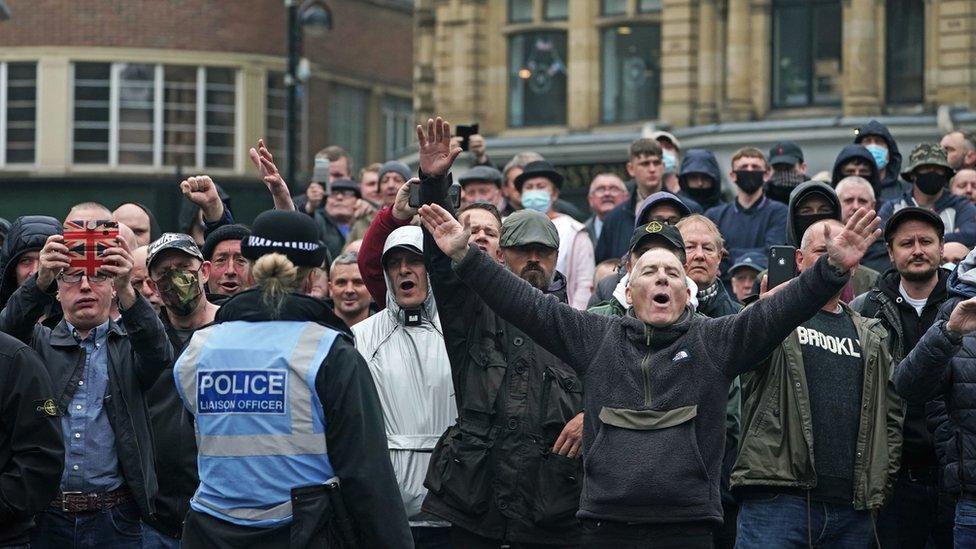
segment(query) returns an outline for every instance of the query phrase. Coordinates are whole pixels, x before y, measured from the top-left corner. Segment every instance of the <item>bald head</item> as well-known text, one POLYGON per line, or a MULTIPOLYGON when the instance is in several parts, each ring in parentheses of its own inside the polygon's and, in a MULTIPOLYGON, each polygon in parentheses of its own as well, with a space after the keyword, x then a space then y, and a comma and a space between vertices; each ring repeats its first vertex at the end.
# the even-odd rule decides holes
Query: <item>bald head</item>
POLYGON ((845 229, 845 225, 839 221, 834 219, 825 219, 817 222, 810 226, 804 233, 801 242, 801 250, 805 251, 809 251, 819 246, 825 245, 826 241, 824 234, 824 226, 829 227, 831 237, 835 236, 845 229))
POLYGON ((73 221, 76 220, 86 221, 105 220, 113 220, 113 213, 105 206, 95 202, 86 202, 77 204, 70 209, 65 219, 73 221))
POLYGON ((139 247, 135 233, 128 226, 123 223, 118 223, 119 231, 119 236, 126 244, 129 250, 133 250, 139 247))
POLYGON ((113 218, 117 221, 125 224, 131 228, 135 234, 138 245, 143 246, 148 245, 151 240, 151 222, 147 213, 137 205, 132 203, 126 203, 118 207, 112 214, 113 218))

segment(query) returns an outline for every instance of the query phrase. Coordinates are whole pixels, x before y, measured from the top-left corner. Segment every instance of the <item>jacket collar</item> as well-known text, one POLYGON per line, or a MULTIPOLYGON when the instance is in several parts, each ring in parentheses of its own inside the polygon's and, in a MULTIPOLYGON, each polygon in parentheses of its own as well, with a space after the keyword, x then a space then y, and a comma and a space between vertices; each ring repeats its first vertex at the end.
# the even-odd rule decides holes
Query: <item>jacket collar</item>
MULTIPOLYGON (((62 319, 52 331, 50 338, 50 344, 56 346, 63 346, 67 347, 78 346, 79 342, 74 337, 73 332, 66 319, 62 319)), ((108 322, 106 337, 117 336, 126 336, 127 334, 125 330, 120 323, 110 319, 108 322)))
POLYGON ((263 302, 260 288, 254 288, 239 293, 227 300, 217 312, 214 323, 234 321, 262 322, 273 321, 288 321, 315 322, 353 337, 351 331, 345 324, 324 301, 309 296, 296 293, 289 293, 286 297, 279 316, 275 317, 263 302))
MULTIPOLYGON (((896 300, 901 297, 900 288, 901 277, 895 269, 891 268, 880 277, 877 284, 879 291, 883 293, 892 300, 896 300)), ((946 269, 939 268, 937 273, 938 275, 938 282, 926 300, 926 305, 944 302, 947 295, 947 281, 950 274, 946 269)))
POLYGON ((631 340, 647 346, 654 350, 669 346, 685 334, 691 326, 696 314, 688 307, 677 320, 670 325, 662 327, 653 327, 642 322, 635 317, 631 307, 625 318, 625 328, 631 340))

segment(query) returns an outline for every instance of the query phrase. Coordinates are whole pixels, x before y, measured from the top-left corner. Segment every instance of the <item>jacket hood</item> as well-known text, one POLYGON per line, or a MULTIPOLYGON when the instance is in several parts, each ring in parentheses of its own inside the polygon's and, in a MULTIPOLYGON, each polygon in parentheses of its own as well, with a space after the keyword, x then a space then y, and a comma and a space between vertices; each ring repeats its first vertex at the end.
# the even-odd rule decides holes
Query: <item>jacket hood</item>
POLYGON ((947 286, 950 296, 959 296, 967 299, 972 297, 976 297, 976 249, 974 249, 958 264, 956 268, 949 276, 947 282, 947 286))
POLYGON ((851 144, 846 146, 841 150, 836 159, 832 171, 831 186, 835 188, 840 181, 845 177, 841 171, 841 167, 851 160, 857 158, 863 160, 871 169, 871 174, 867 179, 871 184, 874 191, 876 202, 880 203, 881 182, 878 169, 873 157, 869 151, 861 145, 857 144, 851 144))
POLYGON ((787 244, 798 248, 802 235, 796 235, 797 231, 795 210, 799 202, 812 192, 818 192, 824 195, 832 203, 835 214, 834 218, 840 220, 841 216, 841 205, 832 187, 825 183, 817 181, 811 180, 798 185, 791 193, 788 206, 787 223, 787 244))
POLYGON ((302 294, 292 293, 287 295, 279 316, 275 319, 263 302, 260 288, 253 288, 239 293, 227 299, 217 311, 214 322, 244 321, 255 322, 279 320, 291 321, 315 322, 352 337, 352 332, 340 317, 322 300, 302 294))
POLYGON ((876 120, 872 120, 860 128, 857 136, 854 141, 855 144, 860 144, 864 137, 871 135, 878 136, 885 140, 888 146, 889 154, 889 159, 886 169, 886 176, 881 182, 881 187, 888 187, 898 185, 902 163, 902 156, 893 137, 885 125, 876 120))
POLYGON ((40 251, 49 236, 63 233, 62 223, 53 217, 45 216, 23 216, 16 219, 11 225, 0 253, 0 264, 2 264, 2 276, 0 276, 0 308, 6 305, 7 301, 17 288, 16 277, 16 265, 20 256, 31 251, 40 251))
POLYGON ((720 200, 722 188, 722 181, 721 172, 716 158, 712 152, 702 149, 689 149, 682 159, 678 179, 682 191, 690 196, 706 209, 714 205, 720 200), (711 189, 704 193, 694 191, 689 189, 687 185, 687 174, 702 173, 711 177, 714 183, 711 189))
MULTIPOLYGON (((390 233, 385 242, 381 261, 385 260, 387 253, 394 248, 405 248, 423 256, 423 232, 419 226, 408 225, 396 229, 390 233)), ((384 266, 383 273, 387 289, 386 296, 386 309, 389 313, 394 315, 400 324, 405 323, 405 313, 396 301, 395 296, 395 289, 384 266)), ((437 325, 436 317, 437 313, 429 275, 424 274, 427 278, 427 294, 421 308, 426 319, 437 325)))

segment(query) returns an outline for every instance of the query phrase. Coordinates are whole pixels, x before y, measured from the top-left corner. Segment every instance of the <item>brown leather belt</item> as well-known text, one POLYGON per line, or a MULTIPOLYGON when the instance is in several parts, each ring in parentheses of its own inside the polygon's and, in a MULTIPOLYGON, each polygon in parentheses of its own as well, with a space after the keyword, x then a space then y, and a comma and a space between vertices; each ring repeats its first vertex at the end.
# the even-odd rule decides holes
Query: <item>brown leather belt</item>
POLYGON ((66 493, 58 492, 55 498, 51 503, 51 507, 67 512, 75 513, 96 511, 110 509, 121 504, 133 501, 134 497, 128 489, 124 487, 105 493, 92 493, 70 492, 66 493))

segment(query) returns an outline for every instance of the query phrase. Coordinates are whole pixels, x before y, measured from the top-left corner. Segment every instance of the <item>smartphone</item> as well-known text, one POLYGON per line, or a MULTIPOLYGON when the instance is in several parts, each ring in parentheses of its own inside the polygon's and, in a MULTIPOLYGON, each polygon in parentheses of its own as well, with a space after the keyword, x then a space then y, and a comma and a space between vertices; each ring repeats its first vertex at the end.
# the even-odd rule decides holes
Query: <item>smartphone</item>
POLYGON ((771 246, 768 252, 767 291, 797 276, 797 269, 795 257, 796 248, 792 246, 771 246))
MULTIPOLYGON (((420 208, 423 204, 420 195, 420 180, 410 182, 408 203, 411 208, 420 208)), ((452 205, 456 211, 460 207, 460 201, 462 190, 460 184, 455 180, 447 190, 447 202, 452 205)))
POLYGON ((420 193, 421 189, 419 180, 410 182, 408 204, 412 208, 420 208, 423 204, 421 201, 420 193))
POLYGON ((68 220, 63 224, 65 244, 69 250, 69 260, 72 268, 83 268, 87 276, 94 276, 103 263, 105 251, 109 248, 118 246, 119 231, 117 222, 109 220, 68 220))
POLYGON ((463 151, 468 151, 470 144, 469 136, 479 133, 479 124, 473 124, 471 125, 459 125, 456 129, 456 136, 461 137, 461 142, 460 146, 463 151))
POLYGON ((329 174, 330 162, 328 158, 323 157, 314 159, 314 164, 311 182, 317 182, 323 184, 323 188, 329 181, 329 174))

